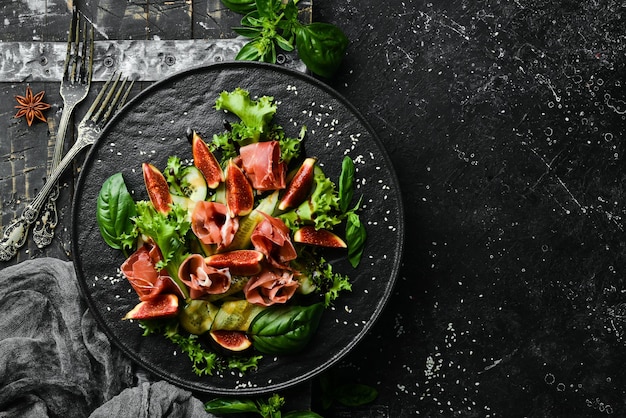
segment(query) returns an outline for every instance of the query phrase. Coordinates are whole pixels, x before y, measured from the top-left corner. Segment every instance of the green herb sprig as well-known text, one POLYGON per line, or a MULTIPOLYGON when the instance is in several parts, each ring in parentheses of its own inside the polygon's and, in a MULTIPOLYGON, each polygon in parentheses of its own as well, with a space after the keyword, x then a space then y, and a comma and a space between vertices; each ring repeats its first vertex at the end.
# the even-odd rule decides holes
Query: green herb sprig
POLYGON ((278 49, 288 52, 296 50, 299 57, 310 71, 322 77, 331 77, 338 69, 350 42, 341 29, 331 23, 315 22, 304 24, 298 20, 298 0, 222 0, 223 4, 231 10, 240 14, 245 14, 241 21, 241 26, 232 28, 236 33, 251 39, 241 49, 236 57, 237 60, 258 61, 276 63, 278 49))

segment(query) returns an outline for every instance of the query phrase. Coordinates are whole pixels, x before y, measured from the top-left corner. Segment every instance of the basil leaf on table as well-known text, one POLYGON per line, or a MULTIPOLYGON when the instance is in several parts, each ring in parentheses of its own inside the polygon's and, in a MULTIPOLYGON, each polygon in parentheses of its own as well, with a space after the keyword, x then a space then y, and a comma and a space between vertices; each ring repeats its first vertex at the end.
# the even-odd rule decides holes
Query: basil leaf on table
POLYGON ((263 311, 253 320, 249 330, 255 348, 259 351, 266 354, 291 354, 304 348, 308 343, 317 329, 324 310, 322 302, 308 306, 285 306, 271 307, 263 311))
POLYGON ((237 13, 244 14, 252 11, 256 9, 256 0, 221 0, 224 5, 229 9, 237 13))
POLYGON ((299 25, 296 29, 296 47, 300 58, 311 71, 323 77, 330 77, 336 72, 340 65, 348 45, 349 41, 345 34, 337 27, 331 24, 320 22, 316 22, 306 25, 299 25))
POLYGON ((268 19, 276 20, 277 16, 275 12, 278 2, 275 0, 256 0, 256 7, 260 16, 270 18, 268 19))
POLYGON ((353 407, 365 405, 375 400, 378 395, 378 391, 374 388, 370 386, 362 384, 353 383, 351 384, 344 384, 334 388, 334 399, 345 406, 353 407))
POLYGON ((105 242, 112 248, 122 250, 131 248, 132 244, 128 238, 132 233, 134 227, 130 219, 136 215, 136 208, 134 200, 128 191, 121 172, 117 173, 107 179, 103 184, 99 193, 97 201, 97 209, 96 217, 101 234, 105 242))
POLYGON ((206 412, 209 412, 219 414, 252 412, 258 412, 257 404, 253 400, 247 399, 238 399, 220 398, 216 398, 204 404, 206 412))
POLYGON ((270 63, 274 63, 276 60, 276 50, 274 42, 271 39, 261 36, 251 40, 242 47, 236 57, 236 60, 251 61, 260 61, 270 63))
POLYGON ((282 414, 282 418, 323 418, 322 416, 312 411, 293 411, 282 414))

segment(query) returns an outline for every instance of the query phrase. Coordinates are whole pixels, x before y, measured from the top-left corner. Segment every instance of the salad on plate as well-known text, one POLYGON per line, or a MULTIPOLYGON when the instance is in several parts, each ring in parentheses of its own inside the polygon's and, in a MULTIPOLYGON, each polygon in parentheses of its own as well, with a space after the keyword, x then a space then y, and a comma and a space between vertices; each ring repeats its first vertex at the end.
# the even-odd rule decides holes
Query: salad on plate
POLYGON ((252 98, 247 90, 237 88, 217 96, 214 109, 225 112, 225 128, 206 142, 197 131, 188 130, 191 158, 170 155, 164 168, 143 161, 141 168, 149 200, 135 201, 120 172, 112 175, 102 185, 98 195, 96 216, 100 233, 108 245, 123 252, 127 258, 119 268, 138 296, 138 303, 121 320, 138 321, 145 335, 159 333, 177 345, 188 355, 195 373, 202 376, 231 368, 243 372, 255 368, 263 355, 289 355, 303 350, 310 342, 325 311, 342 292, 351 290, 350 275, 334 271, 326 256, 338 252, 357 268, 366 241, 366 230, 359 217, 360 201, 354 196, 355 168, 350 156, 343 157, 339 178, 332 180, 324 173, 323 162, 315 155, 301 155, 307 127, 301 127, 298 137, 291 137, 273 121, 279 106, 271 96, 252 98))

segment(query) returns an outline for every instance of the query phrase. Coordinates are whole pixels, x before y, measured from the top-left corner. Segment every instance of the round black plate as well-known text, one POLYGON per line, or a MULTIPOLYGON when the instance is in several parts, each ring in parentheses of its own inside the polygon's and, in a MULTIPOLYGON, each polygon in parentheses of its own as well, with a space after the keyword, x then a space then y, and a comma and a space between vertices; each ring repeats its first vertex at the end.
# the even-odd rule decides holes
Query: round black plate
POLYGON ((93 314, 112 342, 141 366, 159 377, 190 390, 220 394, 258 394, 283 389, 315 376, 342 358, 365 334, 379 315, 391 292, 399 269, 403 246, 403 212, 398 182, 388 157, 372 129, 360 114, 343 97, 312 77, 274 65, 254 63, 233 62, 212 65, 183 72, 151 85, 126 105, 111 122, 88 154, 77 185, 73 208, 73 244, 74 262, 81 288, 93 314), (326 310, 317 333, 306 350, 293 356, 265 356, 258 369, 241 376, 237 373, 199 377, 194 374, 188 357, 162 336, 143 337, 137 322, 123 321, 122 316, 138 303, 138 298, 125 279, 117 273, 124 259, 121 252, 108 247, 100 236, 96 220, 96 201, 102 183, 111 175, 121 171, 135 200, 147 199, 141 171, 141 162, 149 162, 163 169, 169 156, 176 155, 184 160, 192 157, 185 133, 189 126, 208 141, 217 133, 223 131, 224 114, 213 109, 218 93, 238 87, 249 90, 252 96, 272 95, 279 105, 275 120, 291 136, 297 136, 302 125, 308 128, 305 143, 305 154, 317 157, 329 177, 337 182, 343 156, 350 155, 356 163, 358 188, 354 198, 363 195, 361 218, 367 228, 368 240, 361 264, 354 270, 343 255, 332 260, 335 271, 350 275, 353 285, 352 292, 343 292, 331 308, 326 310))

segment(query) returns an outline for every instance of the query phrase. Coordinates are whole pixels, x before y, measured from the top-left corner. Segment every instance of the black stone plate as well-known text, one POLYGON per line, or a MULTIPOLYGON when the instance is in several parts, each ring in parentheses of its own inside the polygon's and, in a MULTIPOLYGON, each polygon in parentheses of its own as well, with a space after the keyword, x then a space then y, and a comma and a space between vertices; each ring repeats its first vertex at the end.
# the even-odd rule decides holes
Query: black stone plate
POLYGON ((183 72, 151 85, 126 105, 110 123, 88 154, 78 181, 73 207, 73 244, 74 262, 80 284, 92 313, 113 343, 142 367, 159 377, 190 390, 220 394, 258 394, 283 389, 311 378, 334 364, 354 347, 363 337, 379 315, 391 293, 400 265, 403 246, 403 211, 398 181, 385 151, 367 121, 342 97, 324 84, 304 74, 269 64, 234 62, 216 64, 183 72), (228 372, 221 375, 197 377, 192 370, 190 360, 173 344, 160 335, 144 337, 138 323, 121 319, 139 300, 125 279, 117 273, 124 259, 122 253, 107 246, 100 236, 96 220, 96 201, 102 183, 111 175, 121 171, 135 200, 148 199, 143 182, 141 162, 149 162, 163 169, 169 156, 176 155, 183 159, 191 159, 191 151, 185 133, 190 126, 207 141, 224 129, 225 114, 214 110, 215 99, 222 90, 230 91, 238 87, 249 90, 252 96, 272 95, 279 105, 275 120, 291 136, 297 136, 302 125, 308 128, 304 147, 307 155, 317 156, 327 175, 337 183, 343 156, 348 154, 356 161, 358 186, 354 200, 363 195, 362 221, 367 225, 368 239, 360 267, 353 269, 343 253, 329 256, 335 271, 350 275, 353 285, 352 292, 342 292, 332 307, 326 310, 317 333, 305 351, 293 356, 265 356, 257 369, 242 376, 228 372))

